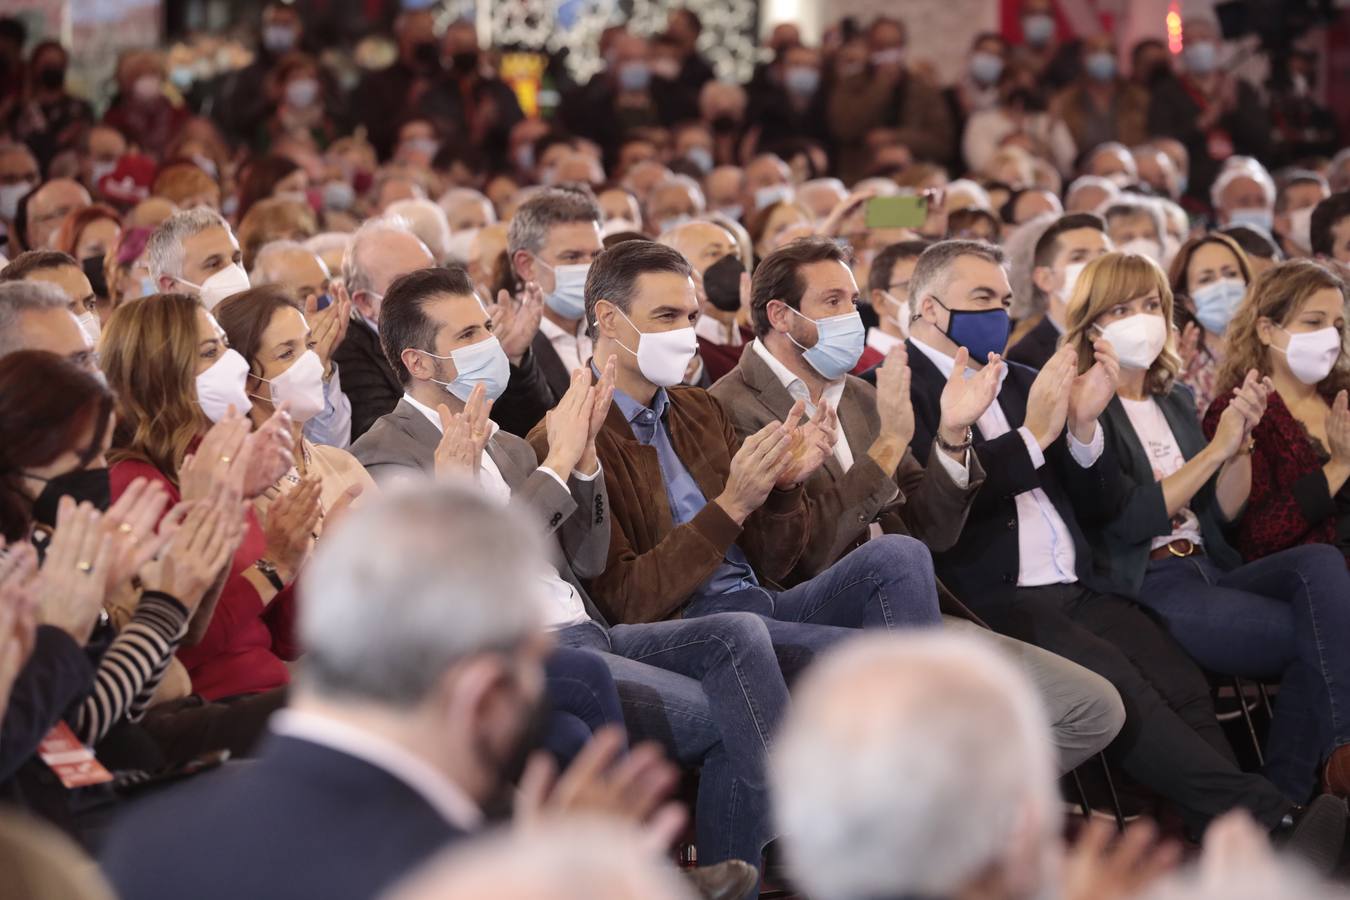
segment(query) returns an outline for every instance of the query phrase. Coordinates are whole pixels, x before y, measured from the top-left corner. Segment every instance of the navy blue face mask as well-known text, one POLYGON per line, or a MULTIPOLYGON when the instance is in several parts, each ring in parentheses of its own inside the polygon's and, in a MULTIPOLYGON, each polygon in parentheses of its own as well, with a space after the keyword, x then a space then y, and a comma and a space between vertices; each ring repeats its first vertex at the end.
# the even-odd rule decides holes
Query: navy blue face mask
POLYGON ((1003 354, 1011 329, 1011 322, 1007 310, 1001 307, 979 311, 953 310, 934 295, 932 299, 949 312, 949 323, 945 335, 957 345, 967 348, 971 361, 981 364, 986 363, 989 353, 1003 354))

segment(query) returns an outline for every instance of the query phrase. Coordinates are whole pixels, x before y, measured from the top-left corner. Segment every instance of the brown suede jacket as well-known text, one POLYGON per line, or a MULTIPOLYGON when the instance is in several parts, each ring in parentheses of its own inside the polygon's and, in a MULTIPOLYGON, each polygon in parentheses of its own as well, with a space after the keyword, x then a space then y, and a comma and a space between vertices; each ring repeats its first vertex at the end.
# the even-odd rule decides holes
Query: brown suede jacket
MULTIPOLYGON (((606 571, 589 582, 590 595, 610 624, 633 624, 679 618, 690 597, 722 563, 729 548, 735 543, 744 553, 762 582, 773 588, 794 569, 810 535, 803 488, 772 492, 763 506, 739 526, 713 501, 724 491, 732 458, 742 444, 720 404, 704 389, 693 387, 670 387, 666 423, 673 448, 709 502, 691 521, 675 527, 655 447, 640 444, 620 408, 614 404, 596 441, 613 518, 606 571)), ((528 437, 540 459, 547 457, 547 431, 541 422, 528 437)))

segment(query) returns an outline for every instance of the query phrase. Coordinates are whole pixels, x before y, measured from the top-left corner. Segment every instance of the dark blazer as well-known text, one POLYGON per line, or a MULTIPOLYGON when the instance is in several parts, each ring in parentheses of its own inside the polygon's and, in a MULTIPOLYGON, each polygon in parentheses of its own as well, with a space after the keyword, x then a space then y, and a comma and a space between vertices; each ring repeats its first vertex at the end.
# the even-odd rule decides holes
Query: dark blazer
POLYGON ((374 897, 463 833, 402 780, 358 758, 301 739, 270 735, 255 760, 229 765, 133 806, 115 825, 100 857, 103 870, 123 900, 236 900, 290 900, 297 897, 322 897, 328 900, 361 900, 374 897))
POLYGON ((1034 369, 1041 369, 1056 351, 1061 333, 1046 314, 1031 330, 1024 334, 1018 342, 1008 349, 1005 357, 1008 361, 1019 363, 1034 369))
MULTIPOLYGON (((334 353, 334 360, 341 366, 343 391, 351 401, 352 411, 351 435, 353 442, 367 431, 377 419, 393 410, 405 392, 383 351, 378 333, 359 317, 354 317, 343 342, 334 353)), ((490 415, 503 429, 518 436, 524 436, 554 406, 561 393, 555 398, 548 385, 535 366, 532 353, 527 351, 519 366, 511 365, 507 388, 493 405, 490 415)))
MULTIPOLYGON (((951 550, 934 556, 937 573, 952 591, 977 612, 1013 598, 1019 572, 1018 521, 1015 496, 1038 487, 1043 489, 1067 527, 1075 547, 1078 580, 1101 591, 1105 586, 1092 572, 1092 551, 1077 520, 1073 497, 1089 504, 1108 493, 1105 473, 1118 467, 1108 448, 1094 466, 1084 469, 1071 458, 1063 436, 1045 452, 1046 464, 1037 470, 1017 429, 1024 422, 1028 392, 1037 372, 1012 362, 998 400, 1012 430, 990 440, 974 427, 974 449, 986 473, 985 482, 974 500, 961 538, 951 550)), ((926 464, 940 419, 939 399, 947 379, 911 340, 907 345, 912 376, 911 388, 916 424, 912 450, 926 464)))
MULTIPOLYGON (((1111 492, 1100 503, 1080 504, 1080 516, 1088 531, 1098 576, 1107 580, 1112 591, 1137 598, 1148 566, 1151 540, 1172 533, 1171 517, 1167 514, 1161 483, 1155 480, 1153 468, 1119 398, 1113 398, 1099 422, 1117 465, 1115 471, 1104 473, 1111 492)), ((1242 565, 1242 559, 1225 538, 1223 517, 1215 491, 1216 475, 1197 493, 1188 506, 1197 515, 1206 554, 1219 567, 1229 569, 1242 565)), ((1176 383, 1166 395, 1155 397, 1184 457, 1189 461, 1208 444, 1197 418, 1194 396, 1188 388, 1176 383)))
MULTIPOLYGON (((538 471, 539 462, 531 445, 502 429, 489 440, 486 450, 516 499, 536 511, 556 539, 561 558, 554 560, 560 575, 579 591, 590 617, 605 625, 605 620, 582 586, 580 579, 598 576, 605 568, 610 543, 610 518, 604 475, 588 481, 571 476, 566 490, 551 475, 538 471)), ((383 417, 350 449, 377 482, 402 474, 423 477, 434 476, 434 453, 442 435, 424 414, 402 399, 394 411, 383 417)))
POLYGON ((352 409, 351 437, 354 441, 366 432, 378 418, 392 410, 403 393, 403 388, 384 355, 377 332, 358 316, 354 316, 342 343, 336 349, 332 358, 341 368, 343 390, 350 400, 352 409))
POLYGON ((93 689, 94 666, 84 649, 60 629, 46 625, 37 627, 32 653, 15 679, 7 706, 0 711, 0 784, 8 781, 27 760, 33 757, 41 740, 75 702, 79 701, 93 689))
MULTIPOLYGON (((534 361, 534 367, 545 384, 551 396, 550 408, 563 396, 570 384, 571 374, 558 356, 549 339, 541 330, 536 333, 531 345, 530 353, 534 361)), ((519 433, 523 437, 528 434, 527 430, 519 433)))

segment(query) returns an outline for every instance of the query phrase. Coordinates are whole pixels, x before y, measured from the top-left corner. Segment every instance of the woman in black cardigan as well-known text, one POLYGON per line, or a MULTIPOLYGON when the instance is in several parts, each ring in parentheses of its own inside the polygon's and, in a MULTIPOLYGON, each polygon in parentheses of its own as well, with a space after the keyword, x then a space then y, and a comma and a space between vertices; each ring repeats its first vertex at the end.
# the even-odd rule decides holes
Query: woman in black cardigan
POLYGON ((1340 773, 1350 765, 1350 655, 1343 651, 1343 635, 1350 633, 1350 576, 1339 553, 1331 547, 1301 546, 1246 565, 1224 537, 1224 527, 1241 513, 1251 486, 1250 433, 1263 415, 1270 384, 1253 371, 1235 390, 1210 442, 1205 441, 1190 391, 1174 382, 1179 365, 1172 322, 1173 298, 1165 275, 1151 260, 1139 255, 1110 253, 1087 267, 1069 304, 1064 342, 1078 349, 1082 374, 1092 368, 1094 343, 1106 340, 1122 361, 1116 394, 1101 419, 1107 450, 1119 470, 1105 497, 1079 498, 1079 513, 1093 545, 1095 569, 1120 593, 1153 610, 1194 658, 1212 671, 1257 678, 1281 678, 1282 687, 1267 749, 1266 775, 1295 802, 1304 802, 1315 789, 1320 762, 1330 790, 1343 795, 1350 792, 1350 780, 1340 773))

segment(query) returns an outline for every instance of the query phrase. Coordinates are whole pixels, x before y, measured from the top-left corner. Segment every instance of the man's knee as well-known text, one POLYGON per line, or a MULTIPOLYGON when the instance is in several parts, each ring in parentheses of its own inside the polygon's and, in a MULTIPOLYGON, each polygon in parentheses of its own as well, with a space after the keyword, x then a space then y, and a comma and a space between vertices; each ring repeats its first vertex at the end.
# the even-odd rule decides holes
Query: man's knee
POLYGON ((889 534, 879 536, 863 544, 855 553, 863 554, 863 558, 880 570, 900 577, 911 576, 917 572, 930 576, 933 570, 931 553, 922 542, 908 536, 889 534))

